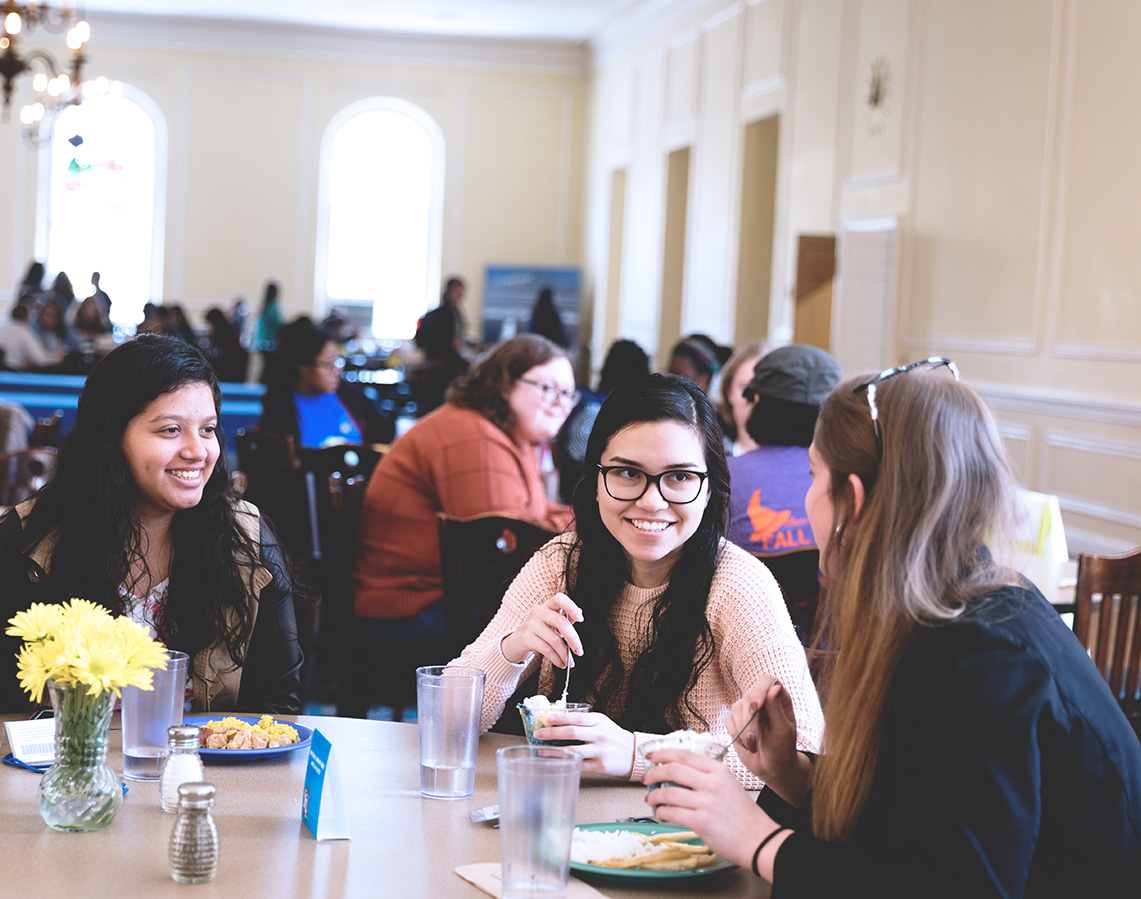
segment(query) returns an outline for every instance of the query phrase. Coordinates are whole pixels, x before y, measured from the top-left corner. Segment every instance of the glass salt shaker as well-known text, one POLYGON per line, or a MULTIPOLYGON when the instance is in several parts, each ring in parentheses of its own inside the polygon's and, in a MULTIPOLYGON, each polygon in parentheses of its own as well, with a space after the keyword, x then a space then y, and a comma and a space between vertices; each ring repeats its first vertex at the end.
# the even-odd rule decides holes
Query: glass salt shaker
POLYGON ((168 854, 172 877, 176 882, 191 884, 210 882, 216 874, 220 854, 219 837, 212 813, 216 792, 215 786, 208 783, 184 783, 178 788, 179 796, 178 814, 171 833, 168 854))
POLYGON ((169 813, 177 813, 179 808, 179 787, 185 783, 205 781, 204 767, 198 751, 200 730, 198 726, 184 725, 168 727, 168 752, 163 764, 159 780, 160 801, 163 809, 169 813))

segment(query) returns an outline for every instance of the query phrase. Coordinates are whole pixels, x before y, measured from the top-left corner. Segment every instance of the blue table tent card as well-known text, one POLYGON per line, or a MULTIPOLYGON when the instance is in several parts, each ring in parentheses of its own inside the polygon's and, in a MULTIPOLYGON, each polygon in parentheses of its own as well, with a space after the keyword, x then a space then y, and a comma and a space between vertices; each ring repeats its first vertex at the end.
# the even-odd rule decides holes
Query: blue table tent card
POLYGON ((351 839, 338 764, 330 741, 318 730, 314 730, 308 759, 302 803, 302 818, 317 840, 351 839))

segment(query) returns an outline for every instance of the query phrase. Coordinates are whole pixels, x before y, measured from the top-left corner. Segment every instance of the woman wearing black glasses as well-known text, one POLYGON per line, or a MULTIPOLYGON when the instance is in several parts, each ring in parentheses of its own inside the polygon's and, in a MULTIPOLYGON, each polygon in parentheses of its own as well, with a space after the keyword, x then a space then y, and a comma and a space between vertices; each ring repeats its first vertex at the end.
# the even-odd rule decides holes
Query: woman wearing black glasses
POLYGON ((1018 575, 995 566, 986 547, 1006 537, 1016 507, 1012 474, 995 424, 979 396, 960 383, 953 363, 937 358, 840 384, 823 404, 809 455, 814 478, 805 502, 828 580, 828 638, 839 651, 826 706, 827 752, 816 760, 795 748, 793 737, 797 715, 782 684, 764 677, 734 707, 728 726, 743 726, 756 708, 762 711, 741 740, 741 759, 768 784, 755 805, 724 772, 695 755, 657 752, 646 783, 675 782, 650 794, 661 819, 693 828, 721 855, 771 881, 780 896, 1003 896, 1136 895, 1141 878, 1141 745, 1079 642, 1036 588, 1018 575))
MULTIPOLYGON (((776 677, 788 686, 799 724, 796 745, 809 752, 819 747, 823 719, 805 659, 777 585, 763 564, 724 540, 730 482, 715 412, 704 394, 690 382, 674 376, 648 375, 632 378, 615 388, 601 407, 587 445, 584 476, 574 492, 575 531, 555 539, 532 558, 508 590, 497 616, 461 656, 461 662, 487 671, 483 725, 490 728, 525 675, 539 667, 539 692, 558 696, 570 664, 570 699, 593 702, 593 712, 554 714, 536 735, 540 739, 582 741, 583 770, 639 780, 646 764, 638 747, 650 736, 684 728, 709 731, 727 745, 729 703, 760 676, 776 677)), ((731 752, 725 759, 747 787, 758 788, 759 783, 731 752)))

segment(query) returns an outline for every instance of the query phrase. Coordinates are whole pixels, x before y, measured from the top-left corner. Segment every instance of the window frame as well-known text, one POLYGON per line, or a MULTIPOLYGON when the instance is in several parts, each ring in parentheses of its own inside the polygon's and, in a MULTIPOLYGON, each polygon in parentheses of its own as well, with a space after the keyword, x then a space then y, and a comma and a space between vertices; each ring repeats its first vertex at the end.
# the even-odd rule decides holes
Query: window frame
MULTIPOLYGON (((407 116, 424 130, 431 146, 432 160, 428 217, 428 251, 426 261, 424 309, 431 309, 436 303, 440 293, 443 228, 443 201, 446 167, 446 143, 440 126, 426 110, 406 100, 389 96, 374 96, 357 101, 343 108, 331 118, 323 133, 320 147, 313 298, 315 313, 323 318, 333 305, 355 302, 354 298, 330 297, 327 291, 329 254, 329 233, 331 214, 332 151, 334 143, 342 127, 358 116, 373 112, 392 112, 407 116)), ((374 300, 372 320, 375 335, 379 340, 396 336, 376 332, 377 308, 374 300)))
MULTIPOLYGON (((144 302, 160 303, 164 294, 165 232, 167 209, 167 188, 169 135, 165 117, 157 103, 143 91, 123 82, 120 99, 134 103, 149 119, 154 129, 154 176, 150 260, 149 295, 144 302)), ((58 116, 54 115, 41 123, 37 151, 37 195, 34 249, 34 258, 46 261, 49 257, 49 247, 51 203, 51 155, 54 142, 53 138, 58 116)), ((88 273, 68 273, 76 287, 86 283, 88 273)))

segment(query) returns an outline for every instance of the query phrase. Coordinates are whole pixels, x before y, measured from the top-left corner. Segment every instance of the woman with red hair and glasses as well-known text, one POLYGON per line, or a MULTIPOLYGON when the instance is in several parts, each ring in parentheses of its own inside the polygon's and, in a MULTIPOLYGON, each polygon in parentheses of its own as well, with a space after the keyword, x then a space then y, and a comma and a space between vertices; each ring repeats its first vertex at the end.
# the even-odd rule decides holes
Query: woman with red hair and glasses
POLYGON ((763 677, 733 706, 728 731, 750 724, 736 747, 739 758, 768 784, 755 805, 723 766, 688 752, 658 751, 644 781, 665 784, 649 795, 661 820, 695 829, 719 854, 772 882, 774 896, 834 896, 853 891, 881 896, 979 896, 1136 895, 1141 879, 1141 746, 1109 689, 1073 634, 1033 584, 994 564, 986 547, 1008 535, 1016 507, 1013 478, 992 416, 976 393, 961 383, 954 363, 938 357, 841 383, 824 402, 809 453, 813 479, 805 502, 828 580, 825 639, 838 651, 825 706, 825 753, 815 758, 794 748, 795 717, 784 686, 763 677))

